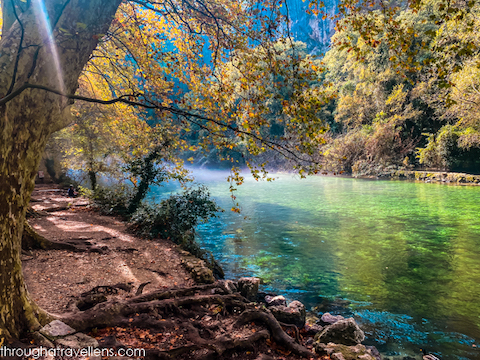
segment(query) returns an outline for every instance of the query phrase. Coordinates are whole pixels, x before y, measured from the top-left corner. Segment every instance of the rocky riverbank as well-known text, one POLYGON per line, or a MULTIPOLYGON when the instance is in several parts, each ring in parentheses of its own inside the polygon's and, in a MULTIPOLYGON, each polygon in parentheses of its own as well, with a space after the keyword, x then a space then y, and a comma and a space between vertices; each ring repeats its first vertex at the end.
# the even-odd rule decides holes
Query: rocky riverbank
POLYGON ((470 185, 480 185, 480 175, 475 175, 464 173, 447 172, 429 171, 415 171, 399 170, 388 174, 383 174, 377 178, 387 178, 398 180, 413 180, 426 182, 439 183, 449 184, 470 185))

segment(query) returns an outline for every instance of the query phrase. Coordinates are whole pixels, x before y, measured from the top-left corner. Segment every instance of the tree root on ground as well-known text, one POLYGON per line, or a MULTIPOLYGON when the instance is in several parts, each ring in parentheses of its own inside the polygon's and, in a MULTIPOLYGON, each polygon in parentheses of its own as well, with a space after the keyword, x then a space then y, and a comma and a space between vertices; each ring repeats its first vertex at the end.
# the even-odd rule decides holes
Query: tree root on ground
POLYGON ((287 351, 300 357, 315 358, 315 354, 286 334, 279 323, 269 311, 250 302, 238 293, 231 293, 222 281, 214 284, 192 286, 188 288, 164 290, 123 299, 108 299, 84 311, 78 311, 68 314, 60 319, 79 331, 87 331, 93 329, 135 328, 155 332, 161 336, 176 334, 174 337, 157 342, 154 349, 150 348, 147 353, 147 359, 182 359, 193 358, 197 359, 230 358, 234 353, 245 350, 257 352, 261 349, 268 349, 265 340, 270 338, 287 351))
POLYGON ((47 239, 41 235, 36 232, 30 225, 27 221, 25 221, 23 234, 22 241, 22 249, 25 250, 35 249, 52 250, 63 250, 80 251, 84 251, 71 244, 55 242, 47 239))
POLYGON ((294 339, 293 339, 284 332, 279 323, 272 314, 261 310, 256 309, 254 310, 249 310, 242 313, 239 318, 234 325, 236 327, 240 326, 248 322, 253 321, 258 321, 262 322, 269 327, 273 337, 274 341, 280 344, 295 353, 301 356, 306 357, 314 357, 315 355, 307 349, 301 345, 297 344, 294 339))

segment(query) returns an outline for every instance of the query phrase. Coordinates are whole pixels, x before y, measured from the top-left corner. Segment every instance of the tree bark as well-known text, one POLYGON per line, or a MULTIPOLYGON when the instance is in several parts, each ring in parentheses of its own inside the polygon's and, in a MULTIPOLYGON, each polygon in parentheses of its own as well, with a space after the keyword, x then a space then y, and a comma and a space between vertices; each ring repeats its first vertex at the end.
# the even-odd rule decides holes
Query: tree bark
MULTIPOLYGON (((46 318, 29 297, 24 282, 20 259, 21 243, 26 213, 40 159, 49 134, 69 124, 69 102, 63 97, 38 89, 27 89, 9 101, 0 105, 0 326, 0 343, 20 336, 23 332, 37 328, 46 318)), ((4 32, 0 41, 0 100, 7 96, 26 83, 40 85, 67 93, 74 93, 78 85, 78 78, 96 45, 100 34, 106 33, 121 0, 46 0, 27 2, 31 6, 22 12, 18 11, 12 24, 10 12, 8 12, 10 27, 4 32), (45 9, 37 8, 40 3, 45 3, 45 9), (47 20, 43 20, 45 13, 48 12, 47 20)))

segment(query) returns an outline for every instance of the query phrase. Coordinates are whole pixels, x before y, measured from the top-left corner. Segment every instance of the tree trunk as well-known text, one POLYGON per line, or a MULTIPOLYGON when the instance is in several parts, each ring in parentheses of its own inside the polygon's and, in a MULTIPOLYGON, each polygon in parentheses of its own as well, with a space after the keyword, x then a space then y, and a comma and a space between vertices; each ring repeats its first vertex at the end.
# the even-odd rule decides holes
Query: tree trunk
POLYGON ((91 183, 91 187, 93 191, 95 191, 97 186, 97 179, 95 171, 91 170, 89 170, 88 173, 89 178, 91 183))
MULTIPOLYGON (((6 103, 0 103, 0 329, 0 345, 6 340, 19 337, 23 332, 39 327, 45 319, 44 315, 30 299, 24 283, 20 260, 21 242, 26 212, 39 163, 48 135, 69 124, 69 101, 64 97, 39 89, 26 89, 6 103)), ((96 45, 100 34, 106 33, 121 0, 47 0, 22 3, 24 7, 30 5, 27 9, 16 11, 19 21, 10 11, 3 14, 4 18, 3 24, 12 24, 3 34, 0 43, 0 101, 26 83, 39 85, 67 93, 74 93, 78 85, 78 78, 96 45), (40 3, 45 3, 45 9, 37 8, 40 3), (46 27, 46 19, 52 22, 46 27)))

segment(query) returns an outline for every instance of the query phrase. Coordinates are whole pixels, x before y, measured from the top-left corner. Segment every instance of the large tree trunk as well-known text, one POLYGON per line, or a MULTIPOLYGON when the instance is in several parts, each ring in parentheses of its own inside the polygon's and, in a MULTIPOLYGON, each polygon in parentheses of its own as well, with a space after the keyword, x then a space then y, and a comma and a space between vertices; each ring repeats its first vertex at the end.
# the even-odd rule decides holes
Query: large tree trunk
MULTIPOLYGON (((25 215, 39 163, 48 135, 69 124, 69 101, 64 97, 40 89, 27 89, 4 104, 0 104, 0 342, 18 337, 24 331, 37 328, 44 319, 42 313, 30 299, 24 283, 20 260, 21 242, 25 215)), ((5 11, 3 25, 12 25, 4 30, 0 45, 0 101, 26 83, 40 85, 66 93, 74 93, 78 85, 78 78, 96 45, 100 34, 106 33, 121 0, 36 0, 25 2, 14 0, 23 6, 15 11, 5 11), (46 30, 41 3, 44 3, 53 31, 46 30), (32 4, 26 9, 27 4, 32 4)))

